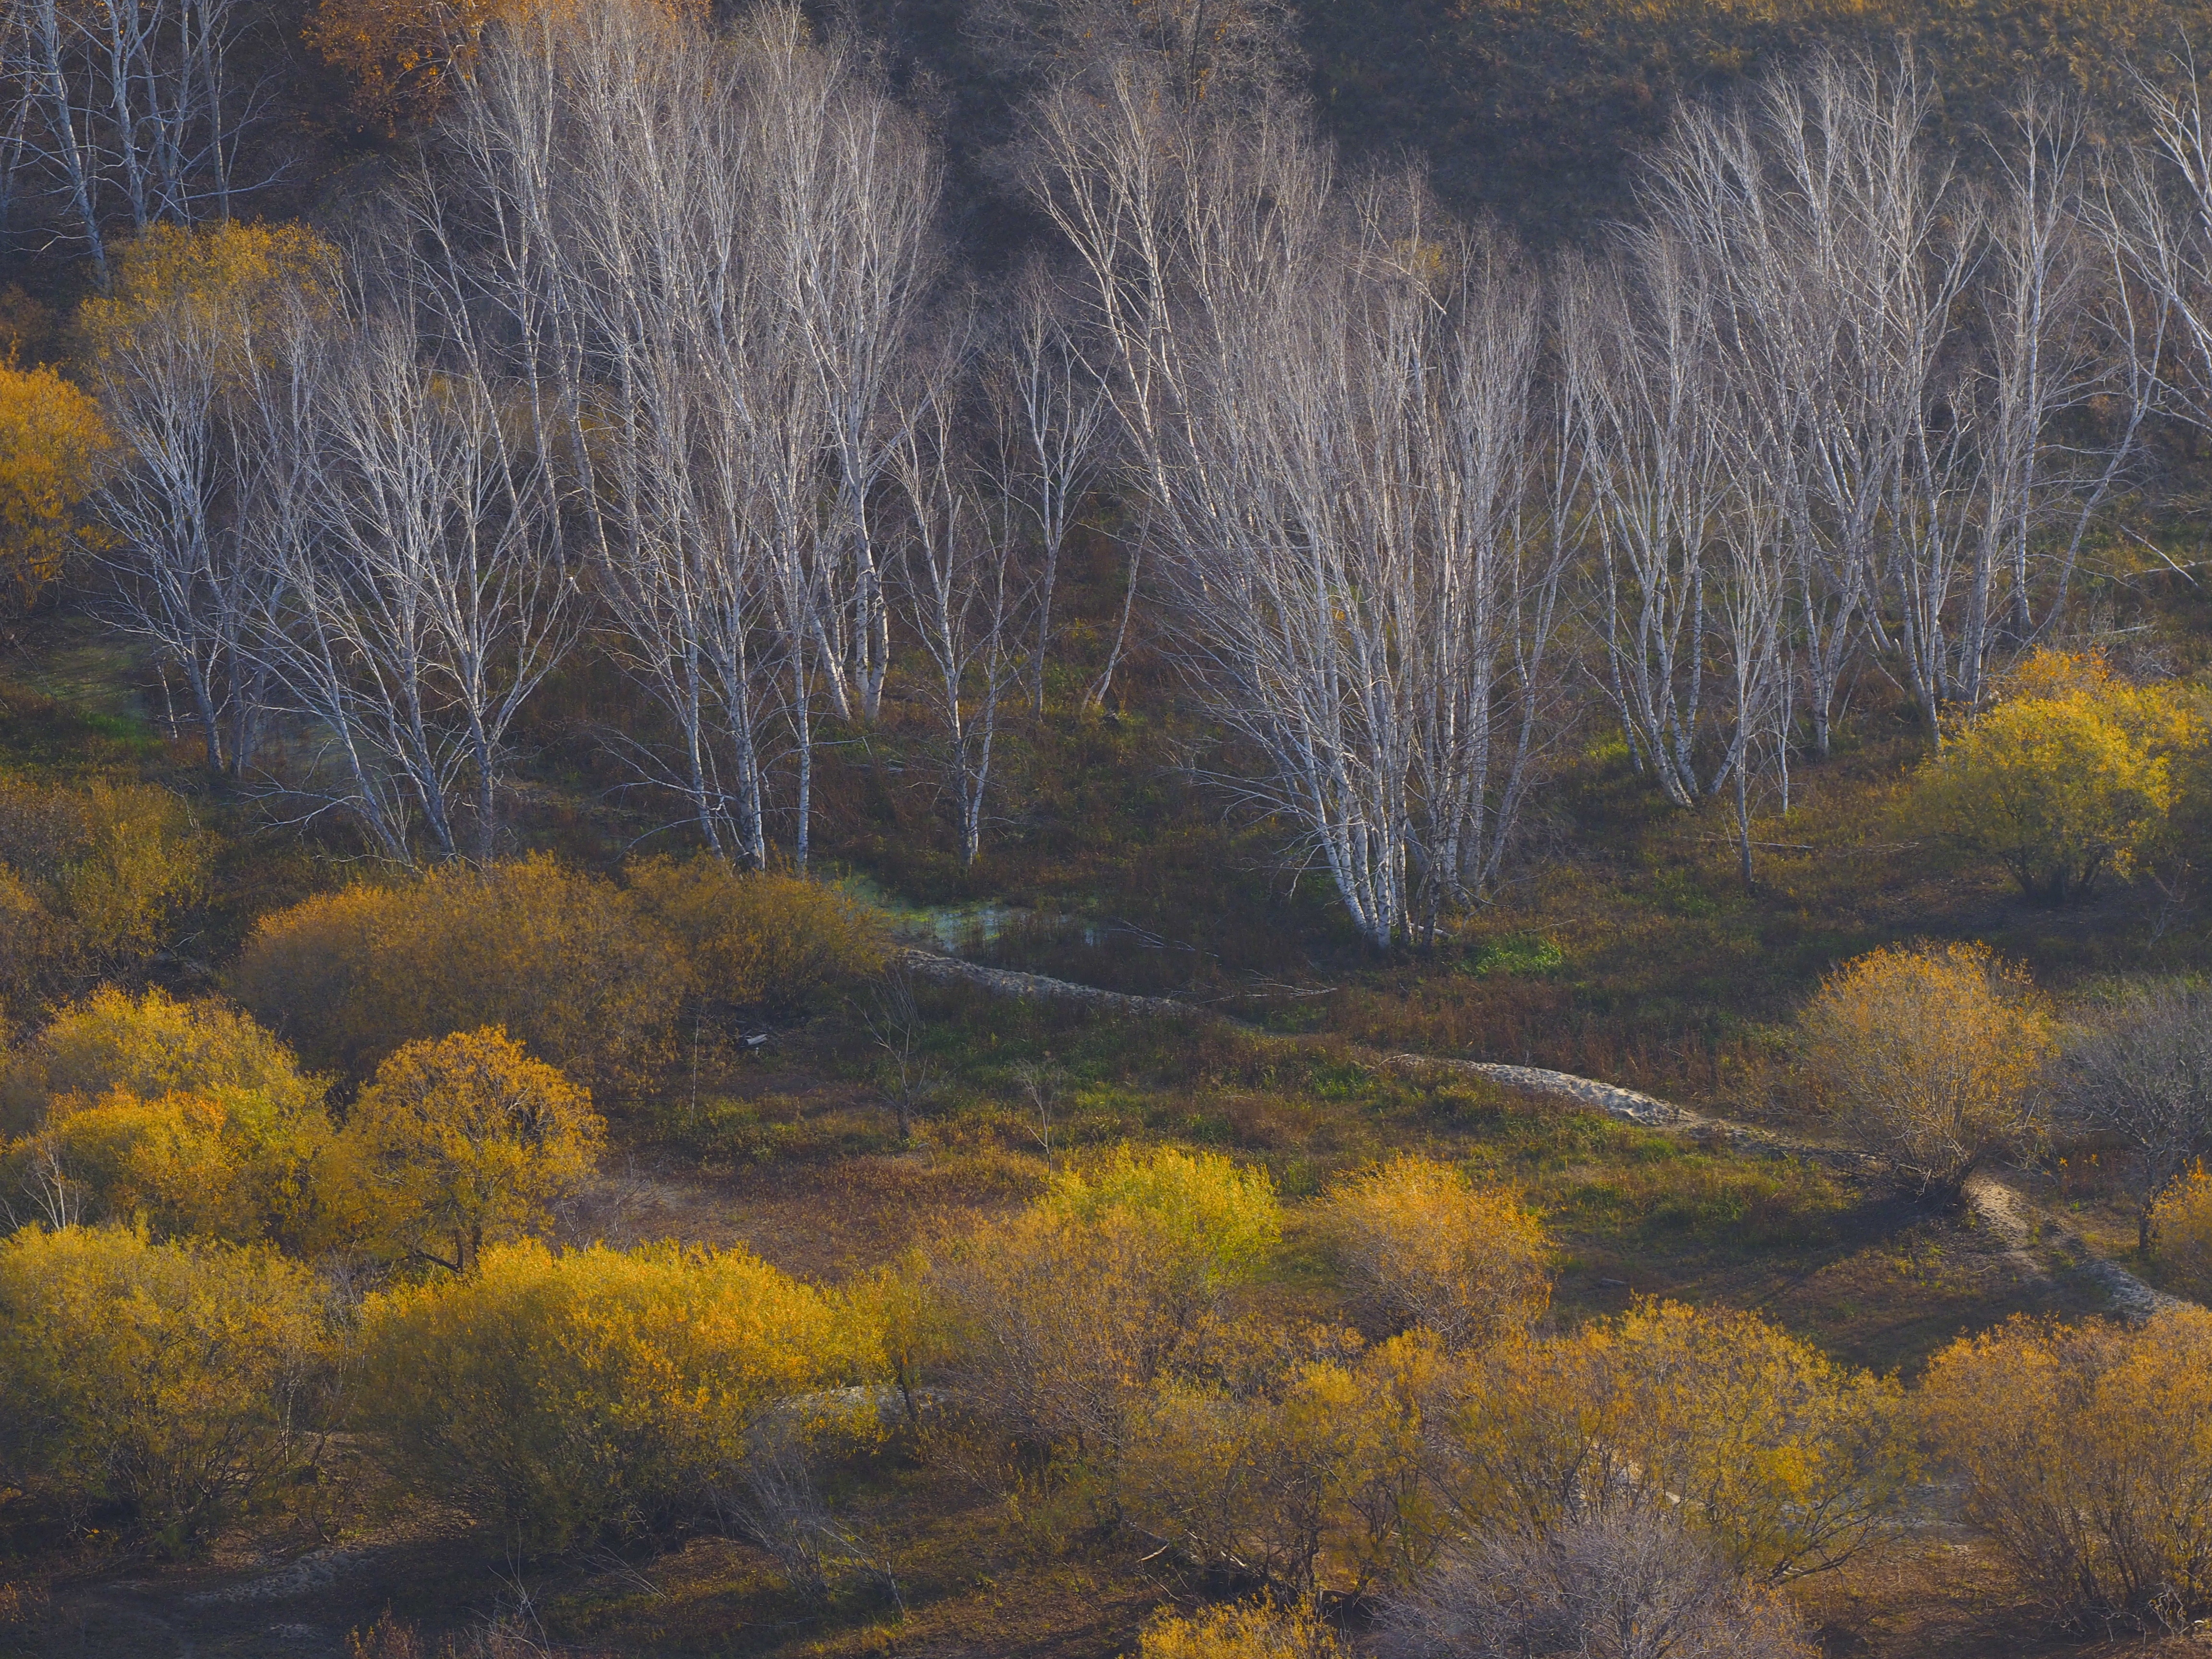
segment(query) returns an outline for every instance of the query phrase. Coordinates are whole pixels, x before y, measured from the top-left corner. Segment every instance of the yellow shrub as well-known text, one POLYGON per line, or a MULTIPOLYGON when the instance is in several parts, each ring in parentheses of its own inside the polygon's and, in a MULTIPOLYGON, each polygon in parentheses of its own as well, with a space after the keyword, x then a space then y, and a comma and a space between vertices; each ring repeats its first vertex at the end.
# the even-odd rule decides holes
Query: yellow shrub
POLYGON ((212 854, 212 841, 198 831, 181 799, 159 787, 96 782, 82 787, 55 787, 0 780, 0 927, 32 945, 33 954, 0 960, 0 1012, 24 1018, 43 1000, 72 995, 99 977, 136 967, 168 941, 181 911, 201 894, 212 854))
POLYGON ((1133 1410, 1115 1472, 1115 1496, 1127 1516, 1149 1534, 1166 1540, 1200 1570, 1231 1572, 1304 1596, 1327 1586, 1352 1592, 1415 1570, 1433 1550, 1435 1529, 1424 1482, 1426 1413, 1447 1372, 1431 1338, 1399 1338, 1351 1361, 1343 1358, 1291 1359, 1276 1375, 1240 1379, 1206 1375, 1207 1365, 1180 1366, 1133 1410))
POLYGON ((944 1310, 944 1372, 962 1407, 998 1438, 1036 1453, 1091 1455, 1120 1444, 1127 1421, 1176 1346, 1261 1260, 1279 1236, 1280 1210, 1265 1171, 1241 1170, 1222 1156, 1163 1150, 1139 1156, 1122 1147, 1092 1171, 1058 1175, 1045 1195, 1019 1214, 978 1230, 941 1255, 930 1267, 929 1286, 944 1310))
POLYGON ((382 1437, 398 1470, 425 1494, 474 1507, 523 1548, 538 1548, 653 1527, 704 1509, 735 1480, 746 1456, 748 1431, 780 1402, 850 1376, 870 1361, 865 1332, 830 1298, 744 1253, 654 1247, 626 1253, 598 1247, 560 1256, 526 1243, 487 1249, 477 1273, 372 1296, 361 1310, 357 1398, 362 1425, 382 1437))
POLYGON ((685 983, 681 952, 623 890, 540 854, 483 871, 441 867, 402 886, 354 888, 313 899, 261 920, 234 971, 239 1000, 312 1060, 360 1076, 405 1042, 500 1024, 537 1054, 603 1089, 636 1087, 666 1058, 685 983))
POLYGON ((604 1142, 605 1127, 586 1095, 553 1067, 534 1060, 496 1027, 407 1044, 385 1061, 349 1113, 339 1145, 342 1162, 369 1197, 370 1224, 380 1243, 391 1253, 466 1272, 487 1244, 522 1237, 550 1221, 550 1206, 591 1175, 604 1142))
POLYGON ((1335 1251, 1358 1306, 1370 1320, 1392 1327, 1422 1326, 1453 1346, 1484 1341, 1509 1330, 1524 1328, 1544 1313, 1550 1298, 1547 1239, 1536 1218, 1509 1194, 1476 1191, 1461 1171, 1425 1158, 1401 1154, 1381 1169, 1334 1188, 1321 1208, 1320 1221, 1335 1251))
POLYGON ((1923 1196, 1954 1196, 1984 1156, 2033 1138, 2041 1127, 2041 1079, 2056 1050, 2054 1022, 2024 973, 1978 944, 1917 949, 1882 949, 1855 959, 1830 975, 1801 1018, 1807 1063, 1828 1105, 1864 1149, 1881 1157, 1923 1196))
POLYGON ((2212 1177, 2201 1164, 2161 1195, 2150 1214, 2150 1229, 2160 1259, 2180 1291, 2201 1302, 2212 1302, 2212 1177))
POLYGON ((1098 1224, 1115 1217, 1125 1217, 1146 1229, 1170 1273, 1200 1294, 1210 1294, 1248 1275, 1279 1243, 1282 1218, 1272 1180, 1263 1167, 1240 1167, 1224 1155, 1160 1147, 1139 1154, 1123 1145, 1094 1168, 1069 1170, 1055 1175, 1041 1206, 1046 1212, 1081 1224, 1098 1224))
POLYGON ((1775 1577, 1836 1564, 1862 1544, 1913 1472, 1901 1422, 1901 1394, 1894 1382, 1839 1366, 1748 1314, 1702 1312, 1672 1304, 1644 1304, 1612 1327, 1592 1327, 1571 1338, 1510 1340, 1476 1364, 1456 1416, 1453 1449, 1461 1464, 1449 1478, 1464 1513, 1539 1534, 1573 1515, 1622 1504, 1668 1503, 1736 1568, 1775 1577))
POLYGON ((0 364, 0 599, 26 610, 61 575, 80 550, 98 545, 100 532, 82 510, 116 447, 94 399, 47 367, 18 369, 11 361, 0 364))
POLYGON ((2112 679, 2100 659, 2040 653, 2014 672, 2013 695, 1971 723, 1924 764, 1913 788, 1912 812, 1929 832, 1966 851, 1984 854, 2005 866, 2025 893, 2057 901, 2085 893, 2105 869, 2124 877, 2175 805, 2172 757, 2202 742, 2200 723, 2185 699, 2169 690, 2132 688, 2112 679))
POLYGON ((0 1481, 46 1490, 73 1506, 114 1504, 174 1547, 207 1533, 234 1508, 295 1467, 300 1449, 296 1416, 322 1353, 321 1292, 311 1273, 268 1252, 203 1244, 155 1244, 128 1229, 79 1227, 55 1232, 26 1229, 0 1244, 0 1481))
POLYGON ((181 1092, 214 1099, 243 1123, 271 1125, 320 1104, 322 1087, 301 1074, 290 1051, 252 1020, 215 1000, 179 1002, 156 988, 135 997, 109 986, 58 1015, 40 1034, 0 1064, 0 1127, 29 1128, 40 1121, 51 1103, 64 1096, 97 1097, 118 1091, 146 1099, 181 1092))
POLYGON ((1931 1363, 1919 1398, 1933 1443, 1966 1476, 1968 1515, 1993 1537, 2029 1586, 2057 1613, 2188 1620, 2212 1610, 2212 1312, 2187 1307, 2163 1312, 2135 1332, 2099 1323, 2074 1328, 2015 1319, 1996 1330, 1954 1344, 1931 1363))
POLYGON ((680 862, 663 857, 637 862, 626 872, 627 885, 646 912, 683 946, 695 988, 710 1004, 787 1011, 802 1008, 825 989, 879 970, 889 947, 883 919, 869 908, 812 880, 778 873, 740 872, 719 858, 699 856, 680 862))
POLYGON ((178 1092, 149 1100, 118 1090, 92 1102, 69 1096, 41 1131, 8 1146, 0 1155, 0 1177, 10 1196, 0 1211, 56 1226, 78 1222, 130 1222, 145 1226, 155 1238, 191 1237, 240 1243, 266 1242, 307 1254, 347 1242, 323 1220, 332 1138, 328 1118, 316 1107, 272 1124, 240 1119, 223 1100, 178 1092))
POLYGON ((1155 1618, 1146 1627, 1140 1638, 1138 1659, 1335 1659, 1343 1650, 1310 1602, 1285 1608, 1267 1600, 1209 1609, 1188 1619, 1168 1613, 1155 1618))

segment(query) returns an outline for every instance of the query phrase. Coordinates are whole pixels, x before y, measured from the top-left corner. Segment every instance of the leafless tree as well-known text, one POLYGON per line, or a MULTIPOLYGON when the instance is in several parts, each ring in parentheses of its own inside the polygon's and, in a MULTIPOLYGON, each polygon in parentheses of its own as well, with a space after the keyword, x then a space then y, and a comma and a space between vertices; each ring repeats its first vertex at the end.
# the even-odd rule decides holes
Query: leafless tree
POLYGON ((1159 95, 1160 65, 1130 59, 1089 93, 1064 88, 1036 109, 1032 189, 1077 252, 1094 318, 1115 359, 1110 392, 1132 448, 1128 476, 1158 542, 1177 629, 1173 648, 1212 713, 1259 763, 1230 781, 1249 802, 1296 825, 1312 859, 1327 867, 1356 927, 1377 946, 1438 924, 1443 905, 1493 878, 1540 734, 1520 715, 1535 690, 1559 571, 1542 537, 1530 537, 1532 380, 1540 312, 1526 269, 1494 239, 1440 224, 1415 179, 1344 185, 1295 112, 1195 112, 1159 95))
POLYGON ((962 404, 969 356, 965 325, 951 320, 933 362, 915 376, 891 465, 904 504, 903 593, 908 620, 931 660, 928 686, 945 748, 945 771, 953 796, 957 836, 963 862, 972 865, 979 855, 1001 708, 1019 673, 1018 611, 1022 599, 1015 504, 994 492, 965 450, 962 404))
POLYGON ((1636 761, 1653 769, 1668 799, 1686 806, 1701 793, 1698 747, 1705 711, 1711 580, 1704 565, 1732 483, 1723 464, 1725 390, 1707 272, 1679 240, 1660 228, 1631 237, 1615 263, 1571 268, 1563 285, 1562 374, 1574 441, 1587 458, 1602 591, 1607 684, 1636 761))
POLYGON ((1109 461, 1109 410, 1103 379, 1084 357, 1066 315, 1066 297, 1041 264, 1032 264, 1017 281, 1011 320, 986 354, 982 374, 990 420, 984 461, 1000 512, 1026 521, 1038 544, 1032 599, 1034 637, 1030 664, 1034 712, 1042 718, 1045 708, 1045 678, 1060 560, 1076 515, 1109 461))
POLYGON ((258 8, 240 0, 15 0, 4 17, 4 70, 28 117, 21 128, 21 157, 60 198, 104 288, 108 276, 107 242, 117 228, 140 234, 155 222, 225 216, 245 181, 237 176, 241 143, 266 112, 264 88, 240 70, 246 38, 257 22, 258 8))
POLYGON ((2126 1147, 2130 1161, 2130 1181, 2138 1204, 2138 1249, 2150 1248, 2151 1214, 2161 1195, 2212 1147, 2212 998, 2199 991, 2172 990, 2137 993, 2111 1009, 2068 1048, 2062 1066, 2061 1100, 2075 1126, 2114 1137, 2126 1147))
POLYGON ((106 417, 125 459, 103 484, 98 507, 115 540, 103 561, 113 581, 114 615, 125 630, 152 645, 163 664, 179 669, 204 739, 207 765, 216 774, 241 771, 248 758, 253 711, 240 636, 258 567, 250 556, 242 517, 254 480, 242 469, 235 404, 242 362, 270 343, 240 337, 204 307, 180 307, 144 325, 128 329, 95 356, 91 367, 106 417))
POLYGON ((1659 1510, 1645 1509, 1578 1518, 1541 1537, 1508 1534, 1449 1549, 1421 1582, 1391 1596, 1386 1605, 1384 1651, 1395 1659, 1808 1659, 1815 1651, 1796 1613, 1777 1594, 1748 1584, 1659 1510))

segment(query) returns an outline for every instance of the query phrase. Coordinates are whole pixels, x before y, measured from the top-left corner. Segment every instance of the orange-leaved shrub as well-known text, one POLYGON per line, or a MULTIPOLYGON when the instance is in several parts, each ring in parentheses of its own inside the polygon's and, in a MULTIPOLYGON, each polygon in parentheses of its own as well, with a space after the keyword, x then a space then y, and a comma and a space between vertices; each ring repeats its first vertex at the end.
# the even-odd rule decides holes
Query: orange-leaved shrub
POLYGON ((550 1221, 550 1206, 591 1175, 604 1144, 605 1127, 586 1092, 494 1027, 408 1043, 385 1061, 348 1113, 338 1146, 339 1163, 358 1191, 366 1239, 388 1255, 466 1273, 488 1245, 526 1237, 550 1221))
POLYGON ((2212 1303, 2212 1176, 2200 1163, 2161 1194, 2150 1211, 2149 1229, 2161 1267, 2176 1288, 2200 1302, 2212 1303))
POLYGON ((1012 1442, 1034 1455, 1094 1455, 1121 1443, 1127 1420, 1175 1347, 1273 1249, 1282 1227, 1279 1205, 1265 1170, 1241 1168, 1219 1154, 1121 1148, 1094 1169, 1058 1174, 1044 1195, 1017 1215, 975 1230, 938 1255, 928 1272, 948 1328, 941 1374, 958 1407, 1001 1444, 1012 1442))
POLYGON ((2004 699, 1968 724, 1924 763, 1914 786, 1910 811, 1916 820, 1939 838, 2002 865, 2024 893, 2057 902, 2084 895, 2105 870, 2124 877, 2160 833, 2176 803, 2175 757, 2203 745, 2205 725, 2191 698, 2172 689, 2133 687, 2116 678, 2099 656, 2045 651, 2034 654, 2014 672, 2004 699))
POLYGON ((261 920, 233 972, 239 1000, 316 1062, 358 1078, 404 1042, 494 1024, 607 1097, 644 1088, 669 1059, 687 1007, 797 1011, 831 986, 875 970, 884 958, 884 934, 875 914, 817 883, 784 875, 737 872, 715 859, 644 860, 632 866, 625 886, 538 854, 480 870, 444 866, 397 885, 363 884, 316 897, 261 920))
POLYGON ((2054 1021, 2022 968, 2003 962, 1982 944, 1881 949, 1850 961, 1830 975, 1800 1017, 1805 1063, 1824 1103, 1862 1148, 1887 1162, 1900 1181, 1926 1199, 1952 1200, 1984 1157, 2031 1142, 2044 1127, 2045 1071, 2057 1053, 2054 1021))
POLYGON ((709 1006, 761 1009, 787 1013, 803 1008, 826 990, 877 972, 886 959, 889 939, 880 913, 819 882, 775 872, 742 872, 721 859, 700 856, 680 861, 663 857, 639 860, 625 871, 625 884, 647 915, 676 940, 684 952, 694 993, 709 1006))
POLYGON ((752 1432, 769 1412, 818 1408, 799 1397, 871 1374, 878 1362, 871 1333, 848 1306, 743 1252, 656 1246, 626 1252, 598 1246, 562 1255, 525 1243, 486 1248, 476 1273, 399 1287, 370 1297, 362 1308, 355 1359, 358 1422, 378 1436, 398 1474, 417 1491, 472 1508, 517 1547, 538 1549, 645 1531, 714 1511, 742 1479, 752 1432))
POLYGON ((311 1273, 265 1249, 199 1243, 157 1243, 126 1227, 73 1227, 53 1232, 33 1226, 0 1243, 0 1484, 46 1492, 77 1512, 111 1511, 174 1549, 191 1544, 300 1464, 302 1412, 325 1358, 325 1293, 311 1273))
POLYGON ((1550 1304, 1547 1238, 1537 1218, 1510 1194, 1477 1189, 1457 1169, 1428 1159, 1402 1153, 1382 1167, 1333 1188, 1320 1208, 1319 1219, 1361 1314, 1387 1329, 1421 1325, 1454 1347, 1480 1342, 1534 1322, 1550 1304))
POLYGON ((182 914, 204 891, 213 854, 213 839, 199 830, 183 800, 161 787, 96 781, 77 787, 0 779, 0 1027, 27 1024, 42 1004, 76 994, 103 978, 134 973, 172 940, 182 914))
POLYGON ((271 1122, 320 1105, 323 1088, 301 1073, 291 1051, 253 1020, 215 999, 180 1001, 155 988, 136 996, 105 986, 55 1016, 33 1039, 0 1059, 0 1131, 22 1132, 40 1123, 52 1103, 68 1096, 89 1100, 118 1091, 148 1098, 183 1092, 217 1100, 240 1117, 271 1122))
POLYGON ((405 1042, 492 1024, 501 1025, 536 1054, 603 1089, 635 1085, 668 1055, 686 978, 679 949, 619 887, 544 855, 535 855, 482 871, 448 866, 394 886, 362 884, 315 897, 260 920, 232 973, 238 1000, 314 1063, 360 1077, 405 1042))
POLYGON ((1919 1393, 1919 1407, 1934 1446, 1965 1478, 1967 1515, 1992 1537, 2029 1589, 2061 1617, 2130 1618, 2146 1627, 2175 1629, 2212 1612, 2212 1311, 2180 1306, 2160 1312, 2137 1329, 2094 1322, 2073 1327, 2018 1317, 1996 1329, 1959 1340, 1932 1360, 1919 1393))
POLYGON ((1868 1540, 1916 1470, 1901 1390, 1895 1382, 1835 1364, 1797 1340, 1748 1314, 1697 1310, 1672 1303, 1644 1303, 1617 1322, 1590 1325, 1571 1336, 1514 1338, 1470 1360, 1443 1436, 1444 1463, 1438 1474, 1454 1510, 1483 1530, 1540 1536, 1586 1514, 1658 1507, 1672 1511, 1735 1569, 1774 1579, 1840 1564, 1868 1540))
POLYGON ((214 1000, 180 1003, 156 988, 135 997, 108 987, 63 1012, 0 1066, 0 1123, 27 1131, 0 1151, 0 1218, 60 1226, 80 1221, 138 1221, 157 1238, 189 1236, 241 1243, 262 1239, 307 1252, 337 1243, 321 1230, 319 1199, 332 1133, 318 1081, 301 1073, 289 1050, 246 1017, 214 1000))
POLYGON ((1266 1599, 1213 1607, 1186 1617, 1168 1613, 1154 1617, 1140 1633, 1137 1659, 1336 1659, 1344 1650, 1311 1601, 1284 1606, 1266 1599))

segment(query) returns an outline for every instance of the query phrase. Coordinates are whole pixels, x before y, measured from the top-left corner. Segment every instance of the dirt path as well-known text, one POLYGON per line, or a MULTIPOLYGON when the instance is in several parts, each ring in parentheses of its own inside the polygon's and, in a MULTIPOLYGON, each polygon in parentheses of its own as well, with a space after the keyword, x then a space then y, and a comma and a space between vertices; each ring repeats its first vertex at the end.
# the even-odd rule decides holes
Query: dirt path
MULTIPOLYGON (((1636 1091, 1547 1068, 1407 1054, 1380 1055, 1382 1064, 1405 1070, 1437 1069, 1478 1077, 1528 1095, 1571 1102, 1645 1127, 1684 1133, 1739 1147, 1866 1169, 1875 1161, 1848 1147, 1790 1138, 1762 1128, 1696 1112, 1636 1091)), ((2032 1281, 2049 1281, 2053 1261, 2100 1286, 2118 1316, 2137 1322, 2181 1300, 2145 1283, 2118 1263, 2100 1256, 2079 1233, 2035 1206, 1999 1176, 1984 1170, 1969 1178, 1963 1195, 1974 1217, 2004 1246, 2006 1256, 2032 1281)), ((1037 975, 988 968, 933 952, 909 950, 904 958, 912 971, 939 981, 965 983, 999 995, 1071 1002, 1111 1012, 1219 1021, 1266 1035, 1213 1009, 1167 999, 1130 995, 1037 975)))

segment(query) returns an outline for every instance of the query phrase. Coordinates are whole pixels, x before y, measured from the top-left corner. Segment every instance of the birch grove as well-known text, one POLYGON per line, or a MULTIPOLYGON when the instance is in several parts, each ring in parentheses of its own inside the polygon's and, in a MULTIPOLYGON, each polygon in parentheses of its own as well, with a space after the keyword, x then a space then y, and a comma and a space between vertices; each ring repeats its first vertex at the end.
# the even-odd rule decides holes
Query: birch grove
MULTIPOLYGON (((252 305, 182 302, 97 355, 98 391, 127 458, 103 488, 113 614, 178 677, 213 769, 311 813, 337 808, 380 858, 491 859, 527 706, 580 648, 618 672, 634 702, 589 720, 645 824, 752 868, 815 855, 824 758, 850 745, 924 779, 964 865, 1013 817, 1026 736, 1071 712, 1095 718, 1133 656, 1180 675, 1212 734, 1196 771, 1279 835, 1289 867, 1324 872, 1355 932, 1376 947, 1435 940, 1511 877, 1516 826, 1586 704, 1610 714, 1634 766, 1680 811, 1724 801, 1746 883, 1764 823, 1877 683, 1911 704, 1931 744, 1984 706, 2004 665, 2062 628, 2083 556, 2161 418, 2212 427, 2212 149, 2195 87, 2145 92, 2145 142, 2094 148, 2082 106, 2031 86, 1970 158, 1936 137, 1936 85, 1911 52, 1818 54, 1728 99, 1684 104, 1640 167, 1631 220, 1542 260, 1439 208, 1417 172, 1344 165, 1294 95, 1279 16, 1267 4, 1094 27, 1052 8, 1009 172, 1049 232, 999 276, 961 278, 933 135, 886 91, 863 47, 775 4, 722 24, 647 0, 493 17, 420 150, 392 164, 319 265, 263 273, 252 305), (1085 567, 1088 684, 1056 672, 1071 548, 1121 550, 1110 597, 1085 567)), ((164 0, 129 23, 27 0, 9 13, 25 176, 65 195, 100 280, 123 285, 161 222, 222 211, 249 107, 224 67, 240 23, 216 0, 164 0), (92 94, 133 51, 143 111, 92 94)))

